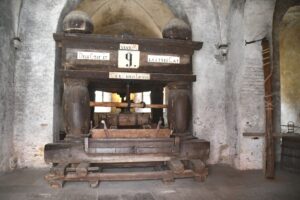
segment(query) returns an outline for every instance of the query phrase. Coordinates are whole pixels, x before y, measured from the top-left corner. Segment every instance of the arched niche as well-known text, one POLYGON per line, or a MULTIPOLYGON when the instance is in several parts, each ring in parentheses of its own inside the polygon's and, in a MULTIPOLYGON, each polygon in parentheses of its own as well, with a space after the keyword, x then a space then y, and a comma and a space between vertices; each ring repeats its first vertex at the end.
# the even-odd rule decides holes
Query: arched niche
MULTIPOLYGON (((300 5, 300 2, 297 0, 277 0, 275 6, 273 17, 272 41, 272 83, 273 105, 273 132, 278 133, 282 132, 281 131, 281 79, 280 73, 281 75, 280 60, 280 31, 283 19, 285 15, 291 7, 295 6, 300 5)), ((281 148, 280 145, 280 140, 276 140, 276 161, 280 161, 281 148)))
POLYGON ((131 34, 137 36, 141 36, 158 38, 162 37, 162 30, 171 19, 176 17, 175 16, 166 4, 159 0, 146 0, 142 1, 132 0, 123 1, 117 0, 100 0, 96 1, 90 0, 85 0, 78 5, 77 9, 85 12, 89 15, 93 22, 95 28, 93 33, 97 34, 116 35, 123 32, 131 34))
POLYGON ((300 33, 300 6, 294 6, 289 9, 284 16, 281 23, 280 27, 279 40, 280 70, 280 78, 281 82, 280 86, 281 106, 281 124, 286 124, 291 121, 296 124, 300 124, 300 83, 299 79, 300 75, 300 70, 299 66, 300 60, 300 33))

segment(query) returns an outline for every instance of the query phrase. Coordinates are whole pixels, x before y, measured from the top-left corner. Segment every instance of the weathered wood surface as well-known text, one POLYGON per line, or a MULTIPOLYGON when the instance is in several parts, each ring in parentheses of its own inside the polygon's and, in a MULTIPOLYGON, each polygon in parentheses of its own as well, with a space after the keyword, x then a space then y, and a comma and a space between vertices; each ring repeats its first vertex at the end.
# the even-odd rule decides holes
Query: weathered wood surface
POLYGON ((171 133, 171 130, 169 129, 109 129, 106 131, 103 129, 93 129, 89 132, 91 132, 92 138, 166 138, 170 137, 171 133))
POLYGON ((150 113, 99 113, 97 117, 99 123, 103 123, 100 121, 104 120, 108 128, 112 126, 118 126, 116 127, 125 126, 140 126, 147 125, 151 124, 151 120, 150 113))
MULTIPOLYGON (((124 102, 93 102, 91 101, 90 103, 90 107, 113 107, 122 108, 126 108, 128 107, 128 103, 124 102)), ((151 104, 135 103, 131 103, 130 106, 130 108, 148 108, 157 109, 166 108, 169 106, 162 104, 151 104)))
POLYGON ((72 47, 72 45, 78 47, 78 45, 85 47, 95 48, 99 48, 99 42, 102 47, 109 50, 119 49, 119 43, 134 44, 139 44, 139 51, 145 51, 163 53, 188 54, 192 55, 195 50, 201 50, 203 43, 201 42, 195 42, 187 40, 162 39, 150 38, 140 38, 136 37, 132 38, 128 38, 115 36, 109 36, 90 34, 86 35, 72 34, 64 34, 60 33, 58 34, 56 33, 52 35, 57 43, 65 42, 68 43, 68 46, 72 47))
POLYGON ((176 82, 178 83, 173 83, 168 85, 169 92, 168 101, 168 119, 169 127, 174 130, 174 133, 183 133, 187 132, 189 127, 191 115, 191 111, 190 92, 190 87, 189 83, 183 82, 176 82))
POLYGON ((176 138, 125 138, 89 139, 88 146, 88 151, 94 152, 98 149, 105 151, 106 149, 111 153, 91 153, 85 152, 84 144, 76 143, 62 143, 46 144, 44 152, 46 163, 62 163, 66 162, 71 163, 80 163, 84 162, 91 163, 114 163, 153 162, 168 161, 172 159, 178 159, 182 160, 193 159, 201 159, 204 163, 208 158, 210 145, 207 141, 196 139, 183 140, 176 142, 176 138), (121 151, 129 153, 118 153, 118 149, 125 148, 121 151), (144 152, 148 150, 148 154, 144 152), (164 152, 168 151, 168 153, 164 152))
MULTIPOLYGON (((102 79, 103 80, 114 80, 109 78, 109 72, 104 72, 89 70, 90 71, 84 70, 60 70, 62 77, 69 78, 76 78, 80 79, 80 78, 84 79, 93 80, 98 80, 102 79)), ((176 74, 150 73, 150 80, 144 80, 132 79, 132 80, 145 82, 154 81, 169 82, 176 81, 180 80, 181 81, 193 82, 197 80, 195 75, 187 74, 176 74)), ((118 72, 118 70, 115 71, 118 72)))
POLYGON ((136 69, 130 68, 118 68, 118 49, 112 50, 106 50, 98 47, 97 49, 92 49, 68 48, 64 49, 66 56, 64 64, 63 62, 64 69, 71 70, 84 70, 107 71, 113 71, 117 70, 121 72, 130 72, 135 71, 147 73, 156 73, 181 74, 192 74, 192 70, 191 59, 190 55, 165 54, 161 54, 164 56, 171 56, 180 58, 180 63, 176 64, 172 63, 153 63, 147 61, 149 55, 157 55, 157 53, 145 52, 140 52, 140 58, 139 62, 140 66, 136 69), (93 52, 110 53, 110 60, 87 60, 77 59, 77 52, 93 52))
POLYGON ((64 176, 48 177, 45 179, 49 180, 53 180, 74 181, 113 181, 124 180, 128 181, 133 180, 151 180, 162 179, 179 178, 183 178, 194 177, 195 173, 191 170, 187 169, 188 170, 185 170, 181 173, 175 174, 170 170, 159 171, 137 172, 110 172, 90 173, 86 176, 79 176, 75 173, 69 173, 64 176))
POLYGON ((265 142, 265 163, 264 167, 265 177, 268 178, 274 178, 275 176, 275 151, 273 133, 273 122, 272 111, 273 107, 272 103, 272 72, 270 58, 270 46, 268 40, 264 39, 262 42, 263 52, 263 65, 265 84, 265 103, 266 121, 265 142))
POLYGON ((164 170, 161 168, 160 170, 150 171, 146 171, 140 172, 142 171, 120 172, 91 172, 84 176, 80 176, 74 172, 70 172, 63 176, 50 176, 48 175, 44 178, 51 184, 56 182, 77 181, 83 181, 93 183, 93 185, 90 185, 96 187, 100 181, 121 181, 144 180, 154 180, 161 179, 165 183, 173 182, 176 178, 189 178, 193 177, 197 181, 204 181, 208 174, 207 167, 202 173, 198 173, 190 169, 185 169, 180 172, 176 173, 171 170, 164 170))
MULTIPOLYGON (((64 162, 73 163, 80 163, 84 162, 93 163, 125 163, 148 162, 161 162, 169 160, 176 155, 173 152, 171 153, 139 153, 141 154, 133 153, 88 153, 84 151, 83 145, 81 146, 70 147, 62 145, 53 145, 50 147, 51 144, 47 144, 45 151, 45 161, 48 163, 60 163, 64 162)), ((158 150, 161 148, 157 148, 158 150)))
POLYGON ((88 85, 86 81, 81 79, 77 80, 69 79, 64 80, 63 104, 63 108, 64 130, 68 136, 76 137, 80 137, 80 135, 88 133, 90 124, 90 109, 89 104, 90 100, 89 97, 88 85))

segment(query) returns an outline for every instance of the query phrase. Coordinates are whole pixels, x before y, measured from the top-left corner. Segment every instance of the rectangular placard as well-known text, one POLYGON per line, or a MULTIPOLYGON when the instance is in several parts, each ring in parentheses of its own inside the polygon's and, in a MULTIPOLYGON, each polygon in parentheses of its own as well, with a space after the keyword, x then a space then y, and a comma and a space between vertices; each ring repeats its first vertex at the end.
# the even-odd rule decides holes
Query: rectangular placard
POLYGON ((120 45, 119 49, 122 50, 133 50, 138 51, 139 49, 139 45, 137 44, 128 44, 120 43, 120 45))
POLYGON ((150 74, 146 73, 134 73, 118 72, 109 72, 109 78, 112 79, 127 79, 132 80, 130 79, 135 80, 150 80, 150 74))
POLYGON ((118 68, 124 68, 135 69, 139 68, 140 62, 140 51, 135 51, 123 50, 119 50, 118 53, 118 68))
POLYGON ((157 63, 174 64, 180 64, 180 57, 178 56, 172 56, 156 55, 148 55, 148 60, 147 58, 148 63, 157 63))
POLYGON ((110 53, 104 52, 90 52, 78 51, 77 54, 77 59, 80 60, 100 60, 109 61, 110 59, 110 53))

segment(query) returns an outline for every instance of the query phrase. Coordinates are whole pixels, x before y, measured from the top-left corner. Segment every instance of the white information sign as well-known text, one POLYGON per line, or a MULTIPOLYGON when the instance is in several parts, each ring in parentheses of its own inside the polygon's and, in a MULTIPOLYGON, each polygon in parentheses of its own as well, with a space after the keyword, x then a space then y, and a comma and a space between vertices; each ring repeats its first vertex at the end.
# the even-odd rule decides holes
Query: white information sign
POLYGON ((128 44, 120 43, 120 50, 133 50, 138 51, 139 49, 139 45, 137 44, 128 44))
POLYGON ((77 54, 77 59, 82 60, 103 60, 107 61, 110 60, 110 53, 104 52, 88 52, 78 51, 77 54))
POLYGON ((142 80, 150 80, 150 74, 146 73, 134 73, 118 72, 109 72, 109 78, 112 79, 125 79, 142 80))
POLYGON ((135 51, 119 50, 118 53, 118 68, 129 68, 134 69, 139 68, 140 62, 140 51, 135 51))
POLYGON ((180 64, 180 57, 178 56, 170 56, 154 55, 148 55, 148 57, 147 61, 150 63, 159 63, 176 64, 180 64))

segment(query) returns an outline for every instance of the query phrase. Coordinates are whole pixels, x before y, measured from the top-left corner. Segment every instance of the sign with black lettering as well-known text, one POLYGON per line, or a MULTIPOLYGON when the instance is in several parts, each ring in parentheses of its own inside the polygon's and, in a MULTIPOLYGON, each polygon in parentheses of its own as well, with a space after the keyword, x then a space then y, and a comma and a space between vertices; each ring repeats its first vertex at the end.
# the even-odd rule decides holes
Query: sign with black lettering
POLYGON ((121 43, 120 46, 120 50, 133 50, 138 51, 139 49, 139 45, 137 44, 127 44, 121 43))
POLYGON ((148 73, 134 73, 118 72, 109 72, 109 79, 121 79, 142 80, 150 80, 150 74, 148 73))
POLYGON ((147 58, 148 63, 157 63, 174 64, 180 64, 180 57, 178 56, 173 56, 157 55, 148 55, 148 60, 147 58))
POLYGON ((132 68, 134 69, 139 68, 140 64, 140 51, 135 51, 119 50, 118 53, 118 68, 132 68))
POLYGON ((80 60, 100 60, 109 61, 110 59, 110 53, 104 52, 90 52, 78 51, 77 54, 77 59, 80 60))

